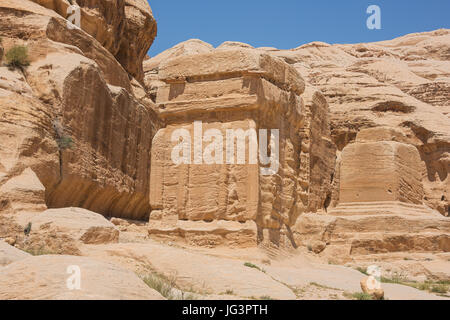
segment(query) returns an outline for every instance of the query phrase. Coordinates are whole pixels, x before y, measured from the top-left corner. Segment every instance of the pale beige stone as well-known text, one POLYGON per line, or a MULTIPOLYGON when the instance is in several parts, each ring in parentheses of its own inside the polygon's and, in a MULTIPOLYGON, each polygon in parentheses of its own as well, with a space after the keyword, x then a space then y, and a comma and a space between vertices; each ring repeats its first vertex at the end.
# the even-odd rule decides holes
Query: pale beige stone
MULTIPOLYGON (((129 73, 140 81, 143 81, 144 76, 142 63, 146 54, 157 34, 157 26, 151 9, 147 1, 143 0, 119 0, 115 1, 101 0, 96 0, 88 3, 83 2, 77 3, 81 9, 81 29, 96 39, 99 44, 110 52, 124 68, 129 73)), ((44 7, 52 10, 64 18, 68 17, 68 8, 71 3, 67 0, 31 0, 44 7)))
POLYGON ((111 221, 111 223, 117 226, 129 226, 130 224, 129 222, 123 219, 117 218, 113 218, 109 221, 111 221))
POLYGON ((215 248, 219 246, 234 247, 242 248, 249 247, 255 247, 257 244, 257 227, 255 222, 251 220, 244 223, 240 223, 235 221, 218 220, 211 222, 179 220, 173 225, 164 221, 159 221, 152 217, 148 229, 148 233, 152 239, 157 239, 175 241, 182 241, 187 244, 197 246, 215 248))
POLYGON ((180 57, 169 61, 160 65, 159 78, 167 82, 184 80, 187 78, 196 78, 208 75, 221 74, 223 75, 236 73, 243 74, 255 74, 263 76, 273 81, 282 87, 301 95, 304 91, 305 85, 299 73, 293 68, 284 63, 279 59, 272 58, 266 54, 261 54, 245 50, 223 50, 210 53, 180 57))
MULTIPOLYGON (((127 24, 125 14, 125 2, 121 1, 111 13, 107 9, 115 6, 107 1, 96 1, 99 5, 86 20, 86 30, 69 30, 64 16, 68 1, 39 1, 40 5, 31 1, 8 0, 1 3, 0 7, 5 9, 1 20, 11 32, 6 36, 2 36, 3 46, 8 49, 15 45, 27 45, 31 64, 23 75, 19 70, 12 71, 0 66, 0 136, 6 142, 0 145, 0 186, 20 174, 28 167, 34 171, 45 188, 45 203, 50 207, 83 207, 105 215, 113 215, 139 219, 148 217, 150 212, 148 197, 151 141, 158 122, 150 101, 140 92, 144 89, 135 81, 130 81, 129 75, 114 56, 119 49, 127 24), (72 141, 70 148, 59 150, 58 143, 61 135, 72 141), (112 38, 111 34, 118 35, 118 42, 112 38), (99 38, 94 39, 89 33, 99 38)), ((133 32, 138 30, 152 28, 150 10, 145 2, 130 2, 126 5, 131 8, 131 20, 136 18, 133 32), (139 15, 134 18, 134 8, 139 11, 139 15)), ((130 49, 140 57, 148 44, 148 40, 130 49)), ((133 58, 139 70, 139 58, 133 58)), ((12 207, 2 203, 0 207, 12 207)), ((88 12, 83 8, 83 15, 88 12)))
MULTIPOLYGON (((163 225, 175 227, 179 220, 196 221, 237 221, 242 222, 255 221, 258 227, 258 241, 268 241, 280 245, 280 234, 284 228, 288 230, 300 214, 308 209, 309 203, 315 210, 322 208, 331 189, 329 180, 334 163, 334 158, 327 115, 329 106, 319 92, 310 89, 307 95, 308 101, 307 107, 300 95, 304 90, 304 84, 293 68, 282 61, 263 54, 246 50, 218 50, 210 53, 183 55, 169 60, 159 65, 159 78, 167 83, 158 87, 157 102, 158 114, 165 120, 166 126, 158 131, 152 142, 152 158, 150 202, 152 208, 151 221, 151 234, 167 233, 163 225), (190 164, 176 165, 172 159, 172 151, 178 142, 170 140, 175 130, 183 129, 188 131, 193 139, 195 121, 203 121, 202 131, 218 130, 224 138, 228 130, 280 129, 280 149, 279 170, 273 175, 263 176, 257 162, 253 164, 247 159, 244 164, 226 164, 226 141, 223 141, 223 158, 216 164, 196 164, 192 155, 190 164), (323 169, 324 173, 312 182, 311 194, 319 194, 321 190, 326 192, 314 201, 309 196, 310 177, 323 169), (160 233, 155 229, 153 220, 162 221, 160 233), (314 158, 324 157, 323 164, 308 160, 314 158), (328 179, 328 184, 320 185, 328 179)), ((195 151, 191 142, 191 155, 195 151)), ((205 243, 212 240, 205 237, 205 243)), ((203 143, 202 152, 207 144, 203 143)), ((246 150, 250 149, 247 141, 246 150)))
MULTIPOLYGON (((392 40, 374 43, 339 45, 332 45, 314 42, 291 50, 266 49, 266 53, 280 57, 297 69, 307 82, 320 90, 327 100, 330 107, 330 118, 332 126, 332 138, 339 150, 355 140, 357 133, 366 128, 385 127, 399 131, 407 138, 407 143, 416 147, 426 165, 426 173, 422 178, 425 196, 424 203, 444 215, 448 215, 450 194, 448 177, 449 123, 449 74, 450 66, 446 52, 450 42, 450 34, 448 28, 435 31, 411 34, 392 40)), ((336 191, 332 201, 336 204, 336 191)))
POLYGON ((5 266, 14 262, 30 257, 30 254, 27 253, 16 248, 9 244, 4 241, 0 240, 0 267, 5 266))
MULTIPOLYGON (((261 299, 269 297, 273 299, 340 299, 329 294, 341 295, 341 299, 350 299, 342 294, 361 292, 360 280, 364 275, 353 268, 321 262, 302 251, 297 252, 278 250, 269 252, 260 250, 256 248, 235 248, 217 247, 213 249, 183 247, 170 243, 163 244, 149 241, 141 244, 131 243, 112 244, 86 247, 85 254, 104 261, 113 262, 132 270, 141 267, 141 272, 146 273, 142 268, 152 263, 153 271, 168 277, 176 287, 185 292, 185 296, 192 294, 201 300, 218 299, 261 299), (244 266, 249 262, 261 270, 244 266), (316 295, 317 288, 324 291, 325 295, 316 295)), ((393 300, 444 300, 449 299, 434 294, 407 286, 396 284, 383 284, 386 299, 393 300)), ((448 267, 449 262, 442 261, 443 265, 448 267)), ((406 263, 402 258, 400 263, 406 263)))
POLYGON ((0 195, 2 199, 8 201, 14 211, 19 211, 28 210, 35 211, 46 210, 45 195, 45 188, 33 170, 27 168, 18 176, 16 176, 8 180, 4 184, 0 186, 0 195))
POLYGON ((95 0, 82 2, 82 30, 69 30, 66 19, 67 0, 3 0, 0 5, 2 16, 0 28, 8 31, 2 37, 1 52, 15 45, 28 45, 31 66, 19 71, 0 67, 0 236, 19 247, 44 252, 82 254, 82 243, 117 241, 115 233, 100 223, 89 232, 70 220, 78 215, 67 214, 62 224, 67 230, 58 234, 60 226, 35 223, 29 237, 23 236, 23 227, 47 207, 83 207, 105 216, 150 221, 150 226, 127 226, 120 221, 115 221, 127 233, 126 241, 147 241, 147 228, 151 237, 180 244, 220 248, 252 247, 258 243, 266 249, 312 245, 314 256, 346 261, 366 255, 411 252, 449 252, 448 223, 436 216, 449 214, 449 61, 448 53, 450 34, 448 29, 409 35, 392 40, 368 44, 337 45, 315 42, 290 50, 255 48, 245 43, 225 42, 216 49, 200 40, 189 40, 141 63, 156 34, 156 23, 146 0, 95 0), (169 151, 173 146, 169 136, 176 129, 185 128, 192 132, 194 120, 202 120, 206 129, 280 128, 281 132, 280 171, 269 177, 258 174, 258 165, 198 165, 172 166, 169 151), (58 145, 61 135, 73 139, 73 147, 62 150, 58 145))
POLYGON ((159 293, 149 287, 131 271, 123 269, 112 264, 84 257, 62 256, 41 256, 24 259, 8 265, 0 270, 0 299, 5 300, 93 300, 160 300, 164 299, 159 293), (70 290, 67 284, 75 269, 68 269, 72 266, 78 267, 80 272, 80 290, 70 290))
POLYGON ((141 265, 152 265, 154 271, 172 280, 176 286, 184 291, 199 293, 205 296, 223 294, 230 291, 240 299, 259 299, 264 296, 284 300, 291 300, 296 298, 294 292, 286 286, 272 278, 267 274, 259 270, 245 266, 241 259, 235 259, 219 257, 209 254, 204 254, 167 245, 162 245, 151 242, 143 244, 124 244, 106 245, 86 248, 86 252, 91 256, 106 261, 120 262, 130 267, 129 263, 141 265))
POLYGON ((327 246, 321 255, 330 259, 335 259, 342 263, 348 262, 356 256, 398 252, 438 252, 447 253, 450 249, 450 222, 435 211, 425 212, 423 208, 405 207, 394 210, 395 205, 382 205, 376 202, 373 207, 365 207, 359 204, 354 207, 349 206, 330 215, 305 214, 300 217, 292 228, 293 236, 296 242, 300 244, 312 243, 316 241, 325 242, 327 246))
POLYGON ((370 295, 376 300, 383 300, 384 298, 384 290, 381 288, 374 288, 374 278, 372 277, 365 277, 360 281, 362 292, 370 295))
POLYGON ((119 232, 112 223, 99 214, 80 208, 62 208, 60 209, 50 209, 36 215, 29 221, 32 223, 33 230, 38 231, 50 228, 55 228, 59 231, 57 232, 66 234, 75 239, 87 244, 97 244, 113 242, 118 242, 119 232))
POLYGON ((416 204, 422 204, 423 192, 421 179, 422 175, 422 165, 419 153, 415 147, 401 143, 395 142, 382 141, 380 142, 372 142, 351 144, 343 150, 340 171, 340 203, 387 201, 398 201, 416 204))

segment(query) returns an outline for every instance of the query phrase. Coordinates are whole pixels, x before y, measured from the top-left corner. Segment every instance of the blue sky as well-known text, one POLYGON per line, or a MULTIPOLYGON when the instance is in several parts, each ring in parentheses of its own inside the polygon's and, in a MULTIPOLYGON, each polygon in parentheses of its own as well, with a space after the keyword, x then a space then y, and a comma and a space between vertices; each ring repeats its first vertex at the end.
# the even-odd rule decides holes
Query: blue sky
POLYGON ((158 23, 158 35, 149 52, 151 57, 181 42, 193 38, 197 38, 216 46, 225 41, 238 41, 248 43, 256 47, 267 46, 288 49, 313 41, 322 41, 330 43, 348 43, 369 42, 390 39, 409 33, 427 31, 442 28, 450 28, 450 0, 371 0, 280 0, 276 1, 262 0, 228 0, 224 1, 212 0, 148 0, 158 23), (382 30, 369 30, 366 26, 366 21, 369 16, 366 12, 368 5, 378 5, 381 9, 382 30))

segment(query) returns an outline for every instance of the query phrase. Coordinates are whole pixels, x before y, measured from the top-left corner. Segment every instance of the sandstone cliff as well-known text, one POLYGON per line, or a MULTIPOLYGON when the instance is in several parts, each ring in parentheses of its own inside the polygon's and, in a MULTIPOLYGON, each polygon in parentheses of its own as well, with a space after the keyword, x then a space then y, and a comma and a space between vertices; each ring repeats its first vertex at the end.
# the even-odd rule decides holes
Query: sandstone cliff
MULTIPOLYGON (((198 299, 245 299, 270 296, 279 299, 330 298, 348 299, 348 291, 359 292, 362 273, 335 264, 359 267, 375 263, 386 265, 386 273, 397 277, 396 271, 406 272, 410 281, 423 280, 429 291, 449 280, 450 231, 449 206, 450 190, 450 31, 445 29, 411 35, 377 43, 344 45, 315 42, 290 50, 256 48, 244 43, 228 41, 216 48, 200 40, 188 40, 151 58, 144 57, 156 36, 157 25, 147 0, 0 0, 0 299, 163 299, 156 289, 166 298, 185 297, 186 292, 198 299), (243 162, 224 163, 219 160, 229 151, 227 145, 205 143, 223 138, 229 130, 248 130, 244 149, 263 135, 259 129, 268 129, 266 140, 259 141, 274 158, 250 160, 250 154, 243 162), (176 143, 171 134, 180 129, 195 137, 197 122, 209 136, 185 148, 195 161, 177 164, 171 158, 176 143), (67 264, 82 266, 85 285, 81 291, 66 291, 65 282, 67 264), (29 60, 19 66, 7 66, 5 53, 17 46, 26 46, 29 60), (81 29, 68 24, 68 8, 76 2, 81 11, 81 29), (278 147, 268 136, 278 129, 278 147)), ((437 299, 436 295, 396 284, 384 285, 386 298, 437 299)), ((231 143, 233 150, 240 142, 237 136, 231 143)))
MULTIPOLYGON (((444 215, 449 215, 449 190, 450 182, 448 177, 450 148, 449 94, 450 68, 448 52, 450 43, 450 30, 443 29, 430 32, 408 35, 397 39, 375 43, 348 45, 331 45, 320 42, 310 43, 291 50, 280 50, 273 48, 254 48, 246 44, 234 42, 226 42, 216 49, 206 43, 196 40, 190 40, 174 47, 149 60, 144 61, 145 81, 148 92, 152 93, 161 85, 157 78, 159 64, 175 57, 237 48, 258 52, 263 52, 281 58, 287 63, 295 67, 310 86, 317 89, 324 95, 329 106, 329 111, 332 139, 337 148, 337 159, 345 147, 356 139, 357 133, 362 129, 376 127, 398 128, 407 143, 416 147, 427 169, 421 174, 425 191, 424 202, 444 215)), ((339 200, 336 189, 330 201, 335 206, 339 200)), ((339 183, 339 171, 333 174, 335 188, 339 183)), ((312 194, 324 194, 318 192, 312 194)))
MULTIPOLYGON (((69 28, 66 19, 70 1, 22 1, 4 0, 0 6, 2 51, 7 51, 15 45, 27 45, 31 64, 25 68, 12 70, 4 66, 0 67, 1 134, 5 141, 0 147, 0 210, 7 212, 34 211, 72 206, 85 208, 109 216, 146 220, 151 215, 157 220, 166 215, 173 216, 174 221, 206 221, 257 222, 250 230, 261 238, 264 228, 269 230, 268 238, 278 238, 280 230, 292 241, 292 229, 300 215, 307 212, 327 212, 348 201, 371 200, 362 196, 376 190, 380 193, 376 201, 397 201, 427 206, 447 216, 449 208, 449 74, 448 49, 450 32, 445 30, 409 35, 393 40, 370 44, 334 45, 316 42, 293 49, 257 48, 239 42, 226 42, 216 48, 199 40, 188 40, 144 62, 144 57, 156 35, 156 24, 147 1, 77 1, 82 13, 81 29, 69 28), (189 126, 195 120, 203 120, 212 129, 227 129, 242 125, 246 128, 280 128, 282 135, 280 173, 270 178, 259 176, 250 167, 221 169, 214 167, 210 175, 205 168, 188 167, 177 173, 171 171, 167 154, 167 135, 176 128, 189 126), (364 154, 365 150, 369 156, 375 149, 393 171, 392 183, 384 185, 382 181, 364 183, 364 174, 357 180, 349 179, 349 174, 368 159, 361 155, 360 162, 350 162, 354 154, 364 154), (188 185, 203 185, 193 192, 188 185), (217 173, 217 186, 210 178, 217 173), (364 130, 371 128, 381 129, 370 133, 364 130)), ((369 166, 368 171, 379 170, 369 166)))
POLYGON ((5 66, 0 67, 1 78, 0 85, 0 133, 3 142, 0 146, 0 185, 4 185, 30 168, 42 184, 41 193, 19 199, 11 193, 18 188, 8 188, 9 197, 3 196, 1 210, 15 209, 14 201, 37 203, 36 196, 49 207, 63 207, 72 206, 83 207, 105 215, 124 216, 143 220, 150 215, 148 196, 149 192, 150 158, 151 141, 159 123, 150 100, 145 98, 144 90, 132 76, 142 77, 142 61, 155 35, 156 25, 146 1, 119 1, 116 7, 116 1, 78 1, 83 11, 82 29, 69 29, 65 16, 68 1, 16 1, 6 0, 0 4, 2 46, 6 51, 16 45, 27 45, 31 65, 21 70, 11 70, 5 66))

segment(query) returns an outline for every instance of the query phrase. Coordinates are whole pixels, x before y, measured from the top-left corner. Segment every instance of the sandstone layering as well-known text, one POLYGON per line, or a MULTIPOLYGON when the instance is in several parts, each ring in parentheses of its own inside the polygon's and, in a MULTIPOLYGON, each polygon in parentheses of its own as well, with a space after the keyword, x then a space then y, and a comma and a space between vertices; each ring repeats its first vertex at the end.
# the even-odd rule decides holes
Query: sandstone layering
MULTIPOLYGON (((408 35, 393 40, 367 44, 337 45, 315 42, 290 50, 259 48, 236 42, 226 42, 216 48, 200 40, 185 41, 151 59, 146 54, 156 36, 158 26, 146 0, 77 0, 81 10, 81 29, 67 27, 67 9, 72 3, 66 0, 2 0, 0 4, 0 58, 16 44, 28 47, 29 66, 19 69, 8 68, 3 59, 0 71, 0 240, 0 265, 9 265, 8 269, 0 269, 0 285, 17 283, 18 288, 27 287, 18 277, 19 272, 36 264, 36 272, 48 278, 52 268, 74 258, 86 267, 92 280, 96 278, 95 261, 74 257, 98 251, 85 246, 115 246, 119 242, 154 241, 209 248, 263 248, 271 255, 298 248, 306 248, 331 262, 341 264, 370 260, 370 255, 404 253, 446 255, 450 250, 450 29, 408 35), (176 129, 186 129, 193 136, 195 121, 202 121, 202 131, 213 130, 225 136, 228 129, 279 130, 278 171, 270 176, 260 172, 268 163, 222 164, 197 163, 176 165, 170 157, 176 143, 170 138, 176 129), (72 256, 31 258, 25 253, 8 245, 36 254, 58 253, 72 256), (23 230, 29 224, 30 235, 24 235, 23 230)), ((55 279, 46 292, 37 291, 25 296, 19 291, 0 292, 0 298, 161 298, 150 290, 131 290, 120 293, 124 283, 95 283, 79 296, 66 296, 55 279)), ((105 265, 108 280, 120 275, 132 282, 142 284, 137 277, 113 266, 105 265)), ((296 298, 287 288, 271 282, 269 286, 282 299, 296 298)), ((244 290, 238 295, 247 297, 261 291, 244 290)), ((129 248, 118 255, 140 256, 129 248)), ((198 274, 182 269, 197 281, 198 274)), ((228 290, 219 283, 213 291, 228 290)), ((254 275, 255 287, 263 275, 254 275)))

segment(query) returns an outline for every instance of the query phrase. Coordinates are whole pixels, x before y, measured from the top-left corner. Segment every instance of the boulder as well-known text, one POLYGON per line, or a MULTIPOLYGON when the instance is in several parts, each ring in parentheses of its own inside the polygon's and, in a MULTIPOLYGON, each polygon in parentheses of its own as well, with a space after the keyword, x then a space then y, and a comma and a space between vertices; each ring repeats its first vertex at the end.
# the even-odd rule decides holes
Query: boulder
POLYGON ((326 247, 326 243, 322 241, 316 240, 312 242, 311 247, 312 251, 317 254, 321 253, 326 247))
POLYGON ((59 209, 50 209, 36 215, 30 220, 33 230, 42 233, 49 229, 56 229, 59 233, 68 235, 74 239, 86 244, 98 244, 114 242, 118 242, 119 232, 114 225, 101 215, 81 208, 61 208, 59 209))
POLYGON ((368 294, 372 296, 374 300, 383 300, 384 298, 384 291, 376 280, 373 276, 369 276, 371 277, 366 277, 362 279, 360 283, 363 293, 368 294))
POLYGON ((4 201, 8 201, 11 205, 13 210, 18 211, 28 210, 35 211, 41 211, 46 209, 45 196, 45 188, 33 170, 27 167, 21 174, 10 179, 0 186, 0 195, 4 201))
POLYGON ((113 218, 109 221, 114 225, 117 226, 125 226, 125 227, 130 225, 131 224, 127 221, 123 219, 117 218, 113 218))

